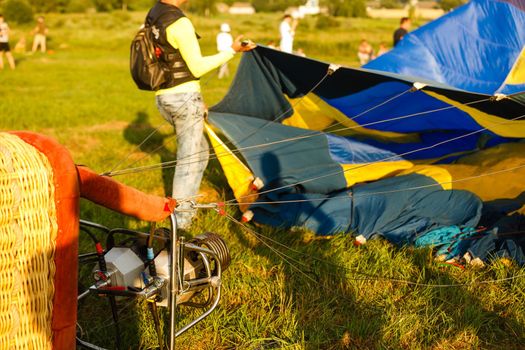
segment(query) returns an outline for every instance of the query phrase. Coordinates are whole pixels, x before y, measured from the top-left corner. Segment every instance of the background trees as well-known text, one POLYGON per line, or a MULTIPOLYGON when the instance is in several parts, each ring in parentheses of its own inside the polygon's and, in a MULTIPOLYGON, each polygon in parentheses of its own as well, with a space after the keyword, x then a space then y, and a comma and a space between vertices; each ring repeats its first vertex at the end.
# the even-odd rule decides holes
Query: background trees
MULTIPOLYGON (((32 20, 34 14, 49 13, 85 12, 89 10, 99 12, 107 12, 115 10, 144 10, 149 8, 158 0, 0 0, 0 10, 10 21, 22 23, 32 20)), ((350 17, 366 17, 366 0, 320 0, 320 5, 326 7, 331 16, 350 17)), ((299 6, 305 4, 306 0, 250 0, 257 12, 283 12, 291 6, 299 6)), ((188 10, 194 13, 208 15, 215 12, 217 3, 221 2, 231 5, 237 0, 191 0, 188 4, 188 10)), ((467 0, 440 0, 437 4, 446 11, 450 10, 463 4, 467 0)), ((381 7, 390 8, 400 8, 407 5, 408 0, 380 0, 381 7)))

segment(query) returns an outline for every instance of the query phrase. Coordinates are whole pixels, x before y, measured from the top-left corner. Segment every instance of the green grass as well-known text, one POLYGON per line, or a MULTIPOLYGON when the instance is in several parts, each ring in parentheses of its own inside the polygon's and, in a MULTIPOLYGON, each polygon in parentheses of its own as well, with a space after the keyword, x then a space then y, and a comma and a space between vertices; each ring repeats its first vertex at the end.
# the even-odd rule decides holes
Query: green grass
MULTIPOLYGON (((434 262, 430 251, 394 247, 384 241, 373 241, 363 247, 354 247, 350 237, 342 235, 328 240, 315 238, 311 233, 298 230, 289 232, 260 227, 254 229, 295 250, 283 252, 295 259, 293 267, 238 226, 210 211, 201 211, 190 235, 213 230, 225 238, 233 256, 233 264, 224 275, 224 295, 217 311, 177 340, 179 349, 525 349, 525 279, 495 284, 475 284, 458 288, 436 288, 408 285, 382 279, 362 279, 367 275, 437 284, 466 283, 507 277, 525 273, 524 269, 498 261, 483 269, 446 267, 434 262)), ((132 153, 125 166, 144 157, 137 165, 151 164, 174 159, 173 129, 162 120, 156 109, 153 95, 136 89, 128 73, 128 46, 145 13, 117 13, 110 14, 82 15, 48 15, 52 54, 16 55, 18 66, 15 71, 0 71, 0 130, 31 130, 55 137, 69 149, 78 164, 86 164, 98 172, 107 171, 132 153), (136 145, 158 125, 161 131, 148 143, 136 151, 136 145)), ((300 23, 296 42, 310 57, 350 66, 357 65, 356 50, 360 40, 366 37, 376 48, 380 41, 389 43, 397 20, 346 19, 335 29, 317 30, 313 18, 300 23)), ((216 30, 223 21, 229 21, 235 34, 245 33, 247 37, 262 43, 277 39, 278 14, 260 14, 253 17, 192 18, 202 38, 201 43, 204 53, 213 54, 216 30)), ((111 315, 105 301, 92 296, 80 308, 79 321, 85 332, 86 339, 109 348, 113 347, 111 315)), ((154 349, 155 339, 148 314, 140 306, 121 304, 125 348, 154 349)), ((122 176, 117 179, 149 193, 163 195, 170 185, 172 169, 122 176)), ((147 224, 116 214, 82 200, 81 217, 112 227, 124 227, 147 230, 147 224)), ((212 161, 206 172, 203 188, 212 200, 232 198, 217 162, 212 161)), ((220 81, 211 75, 203 79, 203 91, 208 105, 213 105, 225 94, 232 78, 220 81)), ((14 28, 12 45, 31 28, 14 28)), ((182 309, 180 323, 187 322, 196 312, 182 309)), ((86 284, 91 267, 85 265, 81 271, 86 284)), ((81 241, 81 250, 92 249, 88 240, 81 241)), ((240 60, 237 56, 232 64, 232 72, 240 60)))

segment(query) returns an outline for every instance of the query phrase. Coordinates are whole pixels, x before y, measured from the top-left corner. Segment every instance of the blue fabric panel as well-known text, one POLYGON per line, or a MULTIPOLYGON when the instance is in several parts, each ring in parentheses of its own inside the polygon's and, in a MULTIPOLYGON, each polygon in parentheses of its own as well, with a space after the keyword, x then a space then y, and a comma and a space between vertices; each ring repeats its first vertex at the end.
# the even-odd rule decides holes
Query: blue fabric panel
MULTIPOLYGON (((449 107, 451 106, 420 91, 407 93, 354 119, 359 124, 371 129, 404 133, 419 132, 429 130, 467 130, 472 131, 481 129, 481 126, 466 113, 455 108, 451 108, 437 112, 429 112, 435 110, 449 107), (405 116, 409 117, 387 122, 381 121, 405 116), (410 116, 417 113, 418 115, 410 116)), ((324 99, 327 103, 351 118, 370 109, 408 89, 409 85, 393 82, 387 82, 372 87, 351 95, 333 99, 324 99)))
POLYGON ((290 96, 295 96, 299 93, 295 84, 293 83, 266 58, 253 53, 244 55, 228 93, 218 104, 214 106, 209 110, 222 113, 232 113, 269 120, 273 120, 277 118, 283 119, 291 115, 293 111, 290 104, 283 94, 284 93, 290 96))
POLYGON ((520 84, 518 85, 504 85, 500 92, 504 94, 509 95, 523 92, 524 90, 525 92, 525 84, 520 84))
POLYGON ((472 243, 468 250, 472 257, 487 261, 490 257, 506 257, 514 260, 520 265, 525 265, 525 233, 518 236, 510 237, 500 237, 496 229, 490 232, 485 236, 472 242, 472 243))
POLYGON ((420 135, 420 142, 412 143, 384 143, 373 140, 365 141, 372 146, 375 146, 386 151, 387 150, 399 155, 408 160, 416 160, 440 158, 453 153, 460 153, 475 150, 482 146, 480 139, 484 139, 481 133, 465 136, 467 133, 463 132, 459 133, 449 132, 431 132, 420 135))
POLYGON ((292 194, 272 193, 263 200, 268 199, 278 201, 299 201, 294 203, 290 203, 267 205, 256 204, 252 205, 250 209, 254 212, 254 220, 258 222, 276 227, 286 228, 297 227, 304 227, 313 231, 321 235, 332 235, 338 233, 345 233, 350 231, 350 227, 352 200, 346 191, 332 196, 320 194, 292 194), (306 200, 306 202, 300 202, 306 200))
POLYGON ((412 174, 377 181, 372 183, 354 186, 351 190, 330 194, 302 193, 296 188, 264 195, 258 201, 263 202, 292 201, 287 203, 264 204, 256 203, 249 208, 255 212, 254 221, 278 227, 288 228, 296 226, 308 228, 319 234, 333 234, 343 232, 353 232, 364 235, 368 239, 377 236, 382 236, 392 242, 400 244, 412 243, 417 235, 436 228, 453 225, 476 226, 481 214, 481 201, 474 195, 465 191, 445 191, 439 186, 416 188, 421 186, 436 185, 435 181, 430 178, 416 174, 412 174), (312 200, 306 203, 301 200, 312 200))
POLYGON ((349 138, 342 137, 329 134, 326 134, 328 141, 330 154, 335 161, 342 164, 357 164, 384 161, 393 161, 404 160, 392 152, 366 144, 366 143, 349 138))
POLYGON ((291 127, 265 120, 237 115, 212 112, 209 117, 209 121, 215 126, 221 129, 227 138, 238 148, 254 174, 262 179, 265 185, 264 190, 307 181, 299 185, 307 192, 322 193, 327 193, 346 188, 346 182, 342 168, 339 163, 335 162, 330 155, 326 136, 322 133, 291 127), (300 139, 293 138, 315 134, 319 136, 300 139), (280 143, 268 144, 290 139, 295 140, 280 143))
POLYGON ((378 235, 386 238, 390 241, 399 244, 412 243, 417 234, 441 227, 455 225, 475 227, 481 216, 482 203, 479 198, 470 192, 457 190, 445 191, 431 178, 417 174, 412 174, 404 176, 394 177, 367 184, 354 186, 353 191, 354 209, 353 207, 352 227, 368 239, 378 235))
POLYGON ((517 92, 523 87, 503 86, 504 82, 525 44, 525 12, 508 2, 489 0, 472 0, 467 4, 409 34, 391 51, 368 63, 365 68, 424 78, 469 91, 488 94, 504 91, 508 92, 517 92))

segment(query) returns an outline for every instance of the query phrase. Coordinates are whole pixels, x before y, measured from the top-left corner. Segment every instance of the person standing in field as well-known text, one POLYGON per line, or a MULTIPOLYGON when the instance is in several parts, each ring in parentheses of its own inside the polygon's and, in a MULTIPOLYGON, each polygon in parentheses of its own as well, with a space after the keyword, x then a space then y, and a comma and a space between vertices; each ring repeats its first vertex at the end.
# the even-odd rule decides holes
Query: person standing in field
POLYGON ((199 78, 205 74, 217 68, 234 57, 234 53, 252 50, 256 46, 251 42, 241 42, 242 35, 235 39, 229 49, 210 56, 202 56, 197 35, 191 21, 185 15, 179 7, 189 0, 160 0, 150 10, 146 18, 146 24, 151 26, 155 35, 156 46, 160 49, 157 53, 160 61, 165 63, 169 70, 169 76, 167 80, 156 93, 156 101, 158 109, 164 118, 174 126, 177 139, 177 162, 174 174, 172 196, 178 200, 180 204, 176 215, 178 227, 182 229, 188 229, 196 212, 186 200, 193 199, 197 196, 203 174, 209 160, 209 146, 203 132, 206 109, 201 93, 199 78))
POLYGON ((373 49, 366 39, 363 39, 360 44, 358 48, 358 53, 357 53, 359 60, 360 64, 363 65, 369 62, 373 57, 373 49))
POLYGON ((297 20, 294 20, 291 15, 285 14, 282 21, 280 25, 280 50, 289 53, 293 53, 293 43, 295 35, 295 30, 298 24, 297 20))
POLYGON ((8 62, 9 66, 13 71, 15 68, 15 61, 10 49, 9 42, 9 34, 10 30, 8 24, 6 23, 2 14, 0 14, 0 69, 4 69, 4 64, 3 60, 4 52, 8 62))
MULTIPOLYGON (((233 38, 231 34, 230 35, 231 29, 228 23, 223 23, 220 27, 220 33, 217 35, 216 40, 217 48, 218 52, 226 52, 230 50, 233 43, 233 38)), ((226 62, 220 66, 218 74, 218 78, 221 79, 224 77, 228 77, 229 73, 228 62, 226 62)))
POLYGON ((388 50, 385 44, 381 42, 379 45, 379 46, 376 57, 378 57, 384 54, 384 53, 388 52, 388 50))
POLYGON ((37 24, 35 28, 33 29, 32 33, 34 36, 33 40, 32 53, 35 53, 39 46, 42 53, 46 53, 46 40, 48 32, 48 29, 45 23, 45 20, 43 16, 39 16, 37 20, 37 24))
POLYGON ((407 17, 402 17, 400 21, 400 27, 394 32, 393 37, 393 46, 395 47, 398 43, 398 42, 402 40, 405 35, 408 34, 408 30, 410 29, 411 24, 411 20, 407 17))

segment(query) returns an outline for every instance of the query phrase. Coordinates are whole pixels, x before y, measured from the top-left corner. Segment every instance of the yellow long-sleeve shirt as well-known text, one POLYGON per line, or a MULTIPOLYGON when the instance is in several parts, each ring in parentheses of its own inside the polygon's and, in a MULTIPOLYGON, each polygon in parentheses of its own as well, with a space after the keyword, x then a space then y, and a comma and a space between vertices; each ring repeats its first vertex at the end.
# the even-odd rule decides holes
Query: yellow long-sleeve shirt
MULTIPOLYGON (((190 71, 195 77, 199 78, 210 71, 218 67, 234 57, 235 50, 220 52, 214 55, 208 56, 202 56, 199 43, 192 22, 186 17, 182 17, 167 27, 166 32, 168 41, 174 48, 179 50, 190 71)), ((168 93, 200 92, 200 84, 198 80, 194 80, 166 89, 157 90, 156 95, 160 95, 168 93)))

